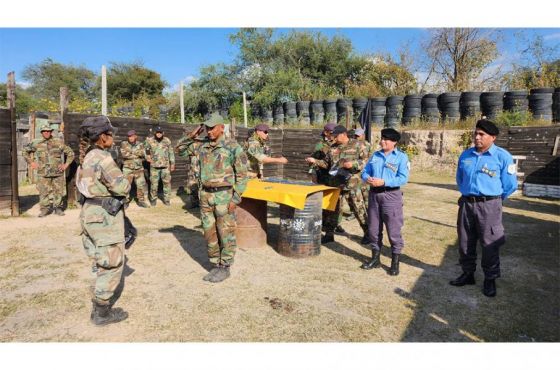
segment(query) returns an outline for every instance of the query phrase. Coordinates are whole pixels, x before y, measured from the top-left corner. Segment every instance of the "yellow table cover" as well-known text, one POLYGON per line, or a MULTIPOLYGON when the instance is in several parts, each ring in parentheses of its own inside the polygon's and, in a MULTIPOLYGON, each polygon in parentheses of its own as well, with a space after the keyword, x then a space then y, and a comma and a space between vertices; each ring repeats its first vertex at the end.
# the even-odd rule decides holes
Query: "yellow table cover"
POLYGON ((268 182, 265 180, 255 179, 251 179, 248 183, 245 191, 242 196, 244 198, 250 198, 274 202, 290 206, 297 209, 304 209, 307 196, 313 193, 323 191, 323 197, 322 208, 333 211, 335 210, 339 195, 341 189, 320 185, 305 185, 289 184, 273 182, 268 182))

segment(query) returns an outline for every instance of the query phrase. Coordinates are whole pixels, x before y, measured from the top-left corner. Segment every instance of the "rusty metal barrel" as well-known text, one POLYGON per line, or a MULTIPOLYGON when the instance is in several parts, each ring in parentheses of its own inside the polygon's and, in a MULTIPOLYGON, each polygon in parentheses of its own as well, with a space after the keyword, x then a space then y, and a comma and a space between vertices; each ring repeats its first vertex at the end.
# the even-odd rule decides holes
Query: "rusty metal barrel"
POLYGON ((237 222, 236 229, 236 243, 238 247, 254 248, 268 245, 267 244, 267 201, 248 198, 242 198, 242 202, 236 207, 235 213, 237 222))
POLYGON ((322 206, 323 192, 318 192, 309 195, 306 200, 305 206, 303 210, 296 209, 292 207, 281 204, 279 209, 280 217, 280 228, 278 238, 277 252, 282 255, 295 258, 303 258, 320 254, 321 238, 322 214, 322 206))

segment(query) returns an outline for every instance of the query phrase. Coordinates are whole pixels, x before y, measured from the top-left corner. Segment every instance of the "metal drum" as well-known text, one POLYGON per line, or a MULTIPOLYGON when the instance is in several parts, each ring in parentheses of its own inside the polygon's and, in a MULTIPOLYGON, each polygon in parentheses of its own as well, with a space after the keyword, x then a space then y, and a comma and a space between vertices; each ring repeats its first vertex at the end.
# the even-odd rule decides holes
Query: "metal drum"
POLYGON ((292 207, 280 204, 280 229, 278 239, 277 251, 282 255, 295 258, 301 258, 320 254, 321 238, 322 214, 322 206, 323 192, 317 192, 308 196, 303 210, 296 209, 292 207))
POLYGON ((236 243, 238 247, 254 248, 268 245, 267 244, 267 201, 248 198, 242 198, 242 202, 236 207, 235 213, 237 222, 236 229, 236 243))

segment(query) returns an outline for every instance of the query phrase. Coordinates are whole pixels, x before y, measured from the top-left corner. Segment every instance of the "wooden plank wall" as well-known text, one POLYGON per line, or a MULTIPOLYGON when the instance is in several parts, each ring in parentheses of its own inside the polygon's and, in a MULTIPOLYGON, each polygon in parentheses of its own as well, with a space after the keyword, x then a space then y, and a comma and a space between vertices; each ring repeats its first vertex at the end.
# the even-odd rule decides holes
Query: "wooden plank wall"
POLYGON ((0 109, 0 213, 5 214, 3 213, 11 214, 11 199, 12 195, 11 180, 11 171, 12 167, 11 162, 11 119, 10 110, 6 109, 0 109))

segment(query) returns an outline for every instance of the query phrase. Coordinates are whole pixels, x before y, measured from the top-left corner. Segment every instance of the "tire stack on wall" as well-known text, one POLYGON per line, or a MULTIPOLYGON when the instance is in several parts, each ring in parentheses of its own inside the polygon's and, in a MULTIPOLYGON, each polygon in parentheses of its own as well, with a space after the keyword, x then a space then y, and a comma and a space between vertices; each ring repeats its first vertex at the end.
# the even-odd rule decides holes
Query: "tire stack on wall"
POLYGON ((371 104, 370 117, 371 124, 375 126, 382 127, 384 126, 385 115, 387 111, 386 106, 386 97, 375 97, 370 99, 371 104))
POLYGON ((504 110, 511 112, 527 112, 529 103, 528 98, 528 92, 523 90, 518 90, 516 91, 511 91, 505 92, 504 97, 504 110))
POLYGON ((438 98, 438 103, 441 114, 442 122, 457 122, 460 118, 460 105, 459 101, 461 96, 461 92, 447 92, 439 95, 438 98))
POLYGON ((460 106, 460 114, 461 120, 465 120, 472 117, 476 118, 480 117, 480 98, 481 92, 462 92, 459 102, 460 106))
POLYGON ((409 95, 404 96, 403 116, 403 120, 402 118, 403 125, 407 125, 416 121, 420 120, 422 112, 422 95, 413 94, 409 95))
POLYGON ((286 124, 291 125, 297 123, 297 116, 296 103, 290 101, 288 102, 283 103, 284 113, 284 120, 286 124))
POLYGON ((322 125, 324 121, 325 112, 324 107, 324 101, 322 100, 313 100, 310 104, 310 121, 312 125, 322 125))
POLYGON ((386 107, 387 111, 385 117, 385 126, 394 128, 399 126, 402 118, 403 103, 404 97, 402 96, 389 96, 386 101, 386 107))
POLYGON ((310 124, 310 101, 298 101, 296 104, 296 110, 299 123, 299 124, 307 126, 311 125, 310 124))
POLYGON ((351 99, 342 98, 337 100, 336 106, 337 114, 337 120, 338 124, 340 124, 344 125, 346 122, 346 113, 348 109, 348 113, 352 119, 353 110, 352 107, 352 99, 351 99))
POLYGON ((368 102, 368 99, 363 97, 357 97, 359 98, 354 98, 352 102, 353 110, 353 121, 355 122, 359 121, 359 117, 362 112, 365 108, 368 102))
POLYGON ((440 113, 437 100, 438 98, 438 94, 429 93, 431 94, 426 94, 422 97, 421 106, 421 110, 422 120, 429 123, 438 124, 440 120, 440 113))
POLYGON ((282 104, 278 104, 274 106, 273 111, 273 124, 276 125, 282 125, 284 122, 284 111, 283 106, 282 104))
POLYGON ((482 92, 480 98, 481 114, 490 120, 495 120, 498 116, 503 110, 503 104, 504 92, 482 92))
POLYGON ((324 102, 325 122, 328 123, 336 123, 337 121, 337 99, 325 99, 324 102))
POLYGON ((553 98, 554 88, 536 88, 530 90, 529 101, 529 108, 532 114, 534 119, 538 120, 542 120, 550 122, 552 121, 552 112, 553 98))

